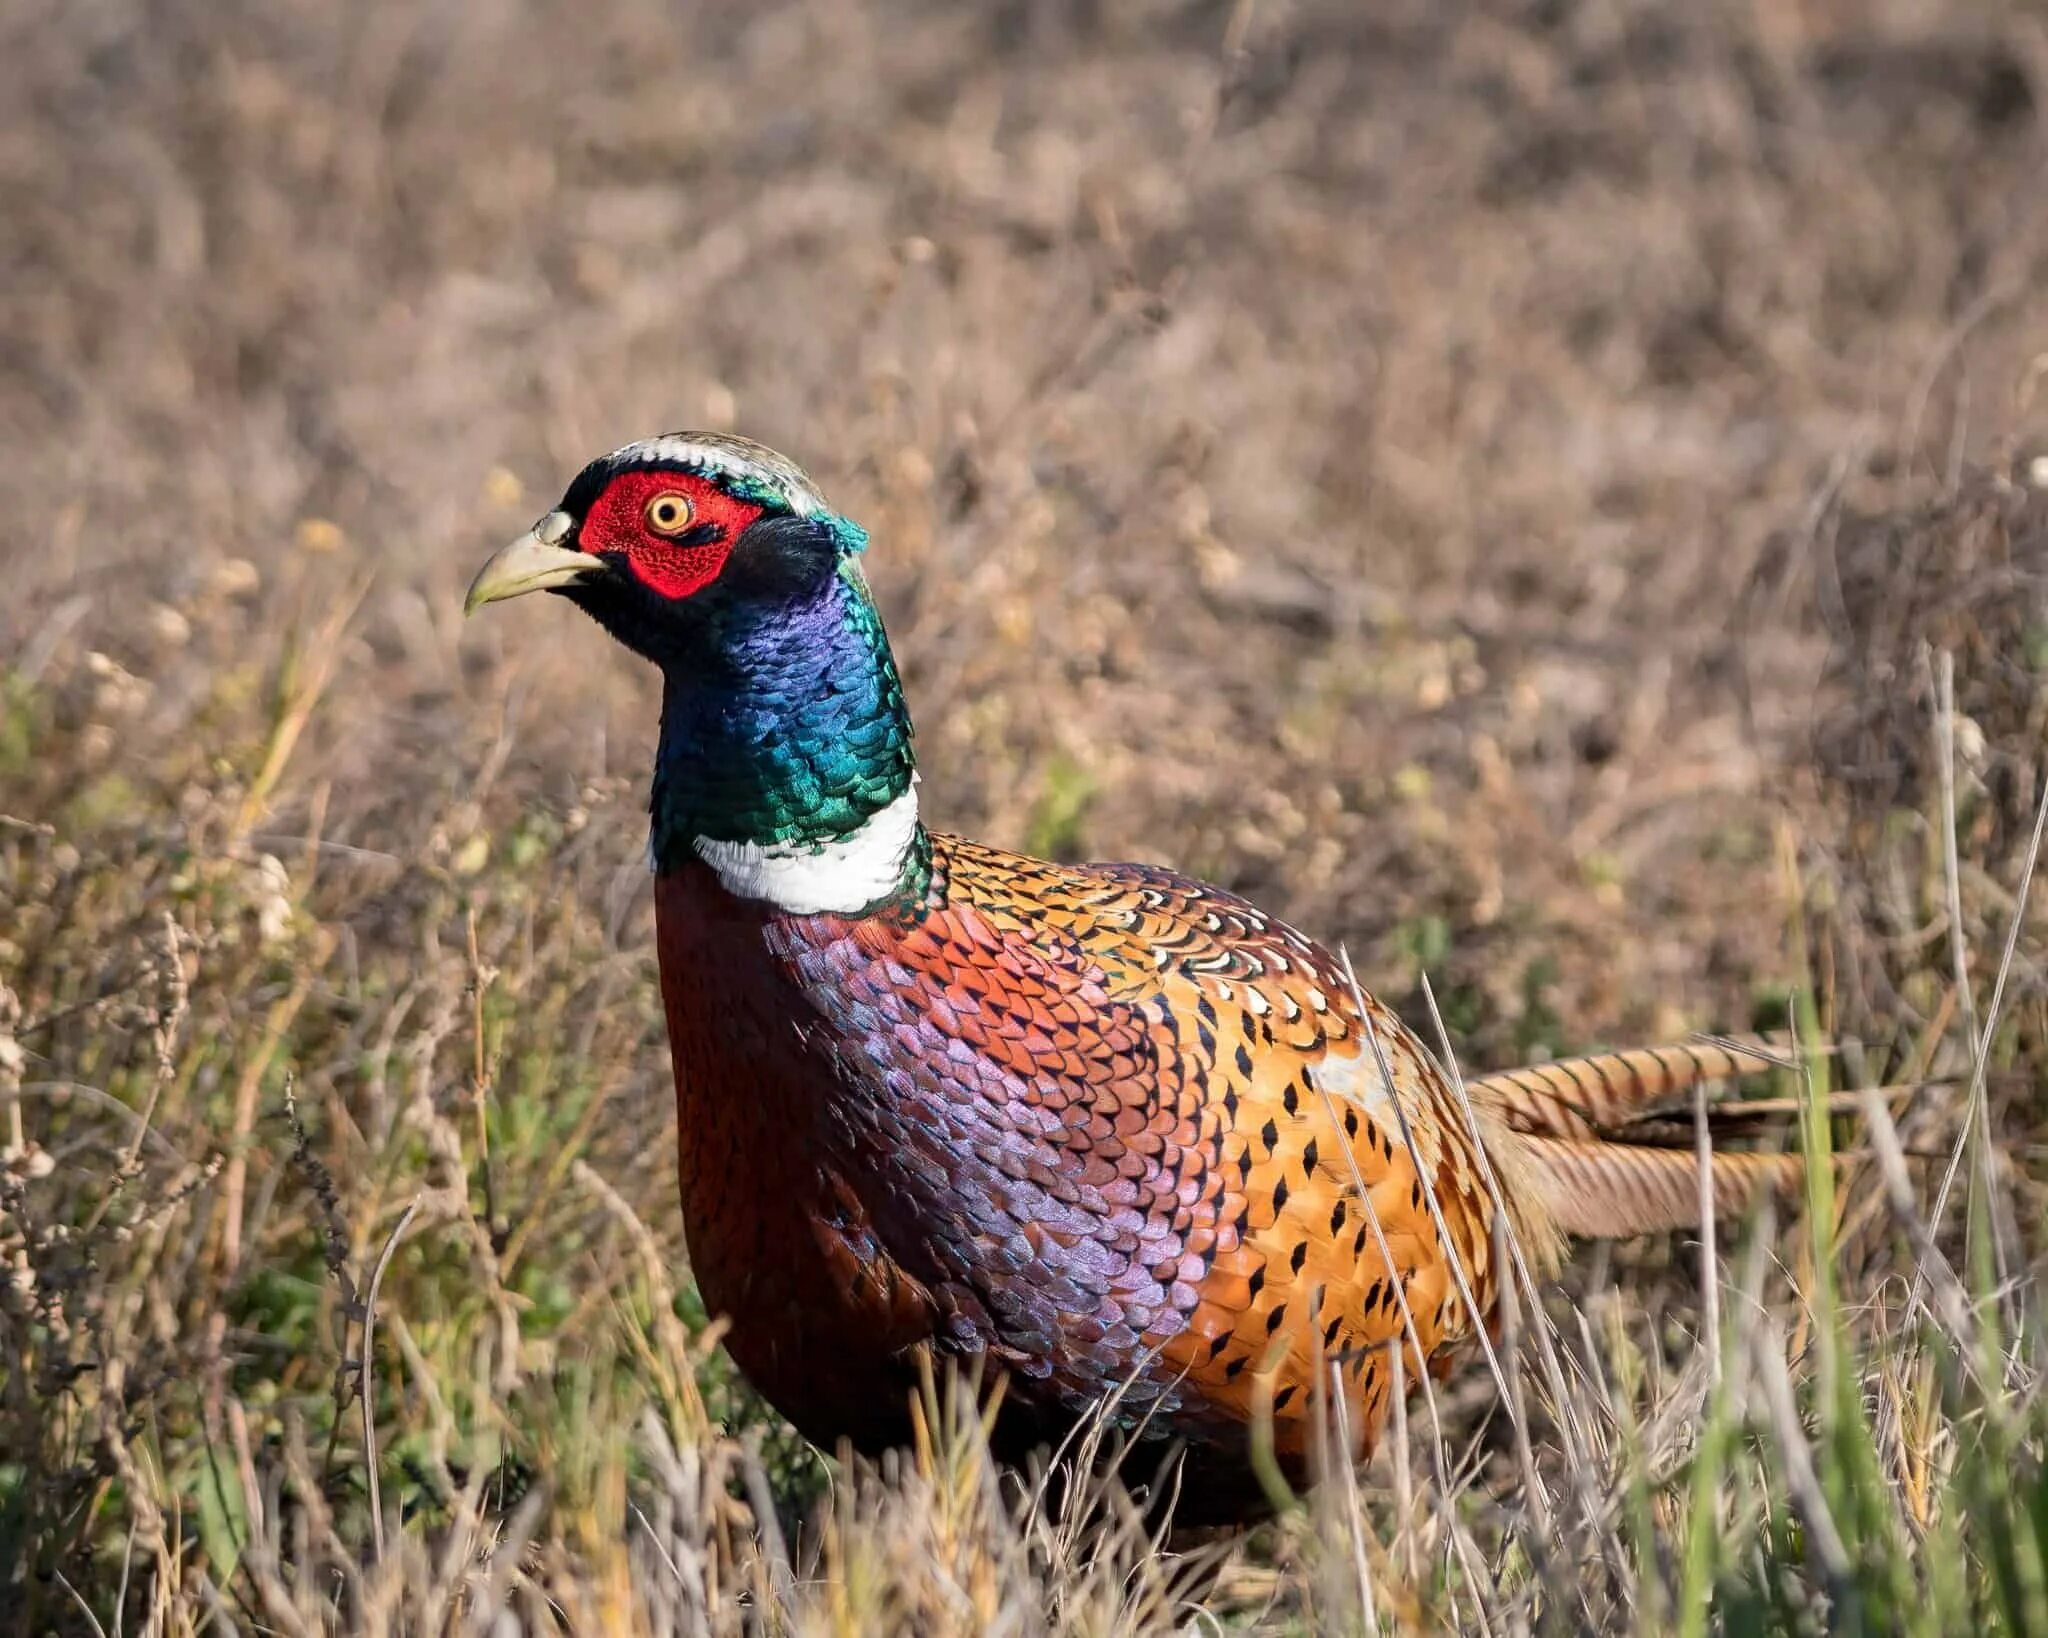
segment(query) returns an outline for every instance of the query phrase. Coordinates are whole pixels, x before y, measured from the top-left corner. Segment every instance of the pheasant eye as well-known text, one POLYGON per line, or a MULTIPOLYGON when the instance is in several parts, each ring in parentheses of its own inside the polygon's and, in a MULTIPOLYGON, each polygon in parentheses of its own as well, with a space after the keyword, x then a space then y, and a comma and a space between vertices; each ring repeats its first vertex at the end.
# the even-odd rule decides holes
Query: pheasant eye
POLYGON ((679 535, 689 526, 693 510, 687 497, 678 492, 668 491, 656 495, 649 500, 644 510, 647 525, 653 532, 665 536, 679 535))

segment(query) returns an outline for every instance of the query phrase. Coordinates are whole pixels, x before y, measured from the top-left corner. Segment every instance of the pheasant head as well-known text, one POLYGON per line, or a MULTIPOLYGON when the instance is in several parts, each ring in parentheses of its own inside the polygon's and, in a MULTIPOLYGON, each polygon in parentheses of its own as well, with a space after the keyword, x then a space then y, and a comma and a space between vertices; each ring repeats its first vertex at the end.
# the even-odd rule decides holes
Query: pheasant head
POLYGON ((751 441, 710 433, 679 433, 632 443, 588 465, 534 528, 488 560, 470 587, 465 609, 543 589, 565 596, 664 673, 663 726, 652 795, 652 855, 658 871, 698 858, 710 863, 735 891, 791 913, 858 912, 922 887, 930 853, 917 818, 910 723, 882 625, 857 561, 867 536, 856 524, 834 512, 811 480, 790 460, 751 441))

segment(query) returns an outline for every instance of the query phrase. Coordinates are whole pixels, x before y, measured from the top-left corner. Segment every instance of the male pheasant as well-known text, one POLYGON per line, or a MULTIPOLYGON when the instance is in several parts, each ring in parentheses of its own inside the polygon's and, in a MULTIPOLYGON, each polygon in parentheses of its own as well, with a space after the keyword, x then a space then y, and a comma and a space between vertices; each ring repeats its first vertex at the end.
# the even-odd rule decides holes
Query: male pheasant
MULTIPOLYGON (((663 672, 663 713, 651 800, 659 963, 676 1083, 684 1228, 706 1307, 730 1318, 727 1347, 749 1379, 813 1441, 900 1442, 921 1354, 977 1360, 1010 1383, 998 1434, 1007 1450, 1055 1436, 1120 1390, 1113 1415, 1142 1447, 1174 1440, 1186 1451, 1185 1512, 1228 1519, 1264 1505, 1246 1465, 1252 1419, 1269 1413, 1281 1463, 1300 1472, 1314 1441, 1316 1382, 1339 1381, 1352 1433, 1369 1448, 1390 1410, 1390 1345, 1437 1372, 1493 1313, 1505 1273, 1495 1248, 1499 1212, 1539 1274, 1555 1268, 1563 1235, 1636 1234, 1696 1220, 1695 1156, 1605 1141, 1640 1106, 1695 1079, 1759 1067, 1724 1048, 1624 1054, 1474 1081, 1461 1101, 1428 1050, 1321 946, 1234 895, 1149 865, 1056 865, 925 828, 920 818, 909 718, 883 627, 856 559, 867 540, 787 458, 740 438, 688 432, 631 444, 589 465, 529 534, 488 560, 469 591, 467 608, 543 588, 561 593, 663 672)), ((1797 1176, 1794 1159, 1729 1153, 1711 1161, 1721 1210, 1797 1176)))

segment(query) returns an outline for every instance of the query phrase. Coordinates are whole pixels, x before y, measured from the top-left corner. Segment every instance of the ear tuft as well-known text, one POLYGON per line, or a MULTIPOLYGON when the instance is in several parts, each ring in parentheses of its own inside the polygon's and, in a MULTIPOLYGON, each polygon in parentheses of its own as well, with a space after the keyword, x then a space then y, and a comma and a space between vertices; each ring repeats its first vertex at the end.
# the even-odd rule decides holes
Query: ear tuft
POLYGON ((869 543, 869 535, 862 527, 849 518, 836 514, 829 514, 817 520, 832 533, 840 553, 851 556, 861 553, 869 543))

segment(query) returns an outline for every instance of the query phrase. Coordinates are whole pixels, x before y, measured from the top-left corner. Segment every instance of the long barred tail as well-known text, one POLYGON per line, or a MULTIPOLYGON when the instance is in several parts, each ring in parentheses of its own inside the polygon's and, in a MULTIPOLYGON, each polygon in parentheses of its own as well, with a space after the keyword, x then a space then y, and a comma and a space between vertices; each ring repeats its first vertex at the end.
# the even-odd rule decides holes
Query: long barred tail
MULTIPOLYGON (((1521 1147, 1557 1229, 1577 1237, 1616 1238, 1698 1227, 1700 1220, 1698 1157, 1693 1151, 1550 1137, 1524 1137, 1521 1147)), ((1709 1161, 1716 1218, 1739 1221, 1762 1193, 1772 1190, 1789 1195, 1801 1186, 1804 1160, 1797 1154, 1735 1152, 1711 1154, 1709 1161)))
MULTIPOLYGON (((1520 1138, 1518 1149, 1557 1229, 1577 1237, 1613 1238, 1698 1227, 1700 1220, 1699 1161, 1691 1140, 1693 1119, 1687 1094, 1700 1084, 1756 1074, 1797 1060, 1792 1047, 1771 1041, 1705 1041, 1584 1056, 1479 1077, 1467 1084, 1473 1099, 1520 1138)), ((1765 1191, 1797 1191, 1804 1173, 1800 1155, 1746 1152, 1713 1152, 1708 1160, 1716 1216, 1738 1220, 1765 1191)), ((1749 1104, 1710 1121, 1719 1136, 1759 1123, 1741 1118, 1763 1107, 1749 1104)))
POLYGON ((1762 1072, 1788 1062, 1788 1050, 1766 1042, 1702 1042, 1613 1052, 1566 1059, 1476 1077, 1466 1084, 1474 1102, 1490 1108, 1509 1128, 1531 1136, 1592 1143, 1615 1134, 1700 1083, 1762 1072))

